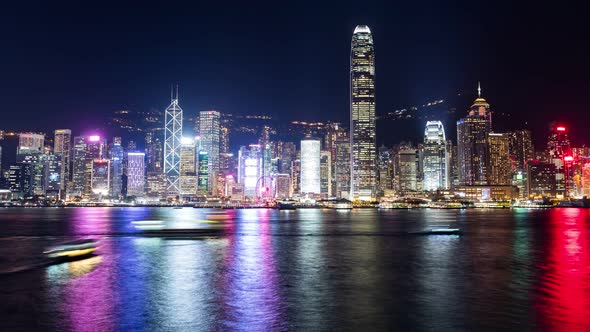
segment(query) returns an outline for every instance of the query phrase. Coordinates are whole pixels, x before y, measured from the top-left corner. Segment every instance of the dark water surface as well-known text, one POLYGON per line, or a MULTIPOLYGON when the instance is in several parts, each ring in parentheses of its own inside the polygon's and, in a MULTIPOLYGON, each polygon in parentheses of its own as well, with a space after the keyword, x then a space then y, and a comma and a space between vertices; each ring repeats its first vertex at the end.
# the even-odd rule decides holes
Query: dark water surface
POLYGON ((260 210, 225 210, 232 219, 224 222, 225 234, 217 238, 180 240, 135 237, 131 221, 160 219, 179 227, 186 227, 211 214, 213 210, 157 208, 98 208, 34 209, 0 208, 0 272, 28 262, 50 244, 81 237, 100 238, 102 243, 97 256, 84 260, 39 268, 16 274, 0 275, 0 330, 113 331, 266 331, 289 330, 321 331, 342 330, 450 330, 513 330, 590 331, 590 265, 589 209, 519 210, 365 210, 341 211, 313 209, 292 211, 260 210), (460 228, 465 232, 460 236, 409 236, 400 234, 439 225, 460 228))

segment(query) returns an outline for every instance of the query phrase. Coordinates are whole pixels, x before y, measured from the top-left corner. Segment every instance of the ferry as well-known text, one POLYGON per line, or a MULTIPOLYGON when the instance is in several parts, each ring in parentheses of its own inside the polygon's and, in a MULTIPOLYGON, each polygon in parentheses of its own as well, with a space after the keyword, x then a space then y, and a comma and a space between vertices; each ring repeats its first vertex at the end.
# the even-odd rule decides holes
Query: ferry
POLYGON ((409 209, 413 207, 410 204, 402 202, 380 202, 379 204, 379 208, 382 209, 409 209))
POLYGON ((276 205, 276 206, 278 209, 279 210, 296 210, 295 201, 278 201, 276 205))
POLYGON ((336 200, 331 200, 325 201, 322 205, 326 208, 340 210, 349 210, 353 209, 353 207, 352 202, 349 201, 345 199, 340 199, 336 200))
POLYGON ((71 259, 84 258, 89 256, 94 253, 98 246, 98 241, 93 239, 80 239, 82 240, 77 240, 66 242, 46 248, 44 255, 49 258, 54 259, 62 259, 66 260, 71 259))

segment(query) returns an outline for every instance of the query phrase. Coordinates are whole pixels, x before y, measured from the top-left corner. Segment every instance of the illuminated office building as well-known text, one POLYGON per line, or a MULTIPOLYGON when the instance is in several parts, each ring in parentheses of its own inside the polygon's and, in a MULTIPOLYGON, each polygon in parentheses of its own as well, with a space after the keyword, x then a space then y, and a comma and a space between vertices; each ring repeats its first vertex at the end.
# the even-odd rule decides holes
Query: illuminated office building
POLYGON ((285 199, 290 197, 291 195, 291 178, 289 174, 280 173, 275 175, 274 180, 274 186, 275 190, 274 193, 276 198, 285 199))
POLYGON ((110 187, 110 160, 106 159, 94 159, 91 163, 91 182, 90 180, 92 194, 100 195, 104 196, 108 195, 110 187))
POLYGON ((60 180, 60 190, 65 191, 67 187, 71 174, 72 141, 71 130, 69 129, 59 129, 54 131, 54 155, 60 156, 62 165, 61 169, 60 180))
POLYGON ((535 159, 527 164, 527 184, 529 196, 536 197, 553 197, 557 194, 556 175, 556 164, 540 162, 535 159))
POLYGON ((262 155, 259 145, 250 145, 248 149, 243 145, 238 152, 238 183, 242 184, 244 192, 243 193, 246 198, 256 198, 256 187, 259 179, 262 175, 262 155))
POLYGON ((481 97, 481 88, 478 87, 478 97, 474 102, 467 116, 457 122, 457 144, 459 179, 460 185, 487 185, 489 180, 488 173, 489 160, 488 135, 491 130, 491 117, 490 106, 485 99, 481 97))
POLYGON ((171 102, 165 111, 164 160, 164 168, 163 170, 166 177, 166 192, 169 197, 175 197, 180 195, 180 154, 182 135, 182 131, 183 111, 178 102, 178 90, 176 93, 176 98, 172 97, 171 102))
POLYGON ((553 127, 551 133, 549 134, 546 153, 547 158, 549 162, 555 165, 556 195, 559 197, 564 197, 568 184, 571 188, 571 183, 566 183, 566 177, 568 182, 571 182, 571 170, 567 169, 568 164, 566 164, 565 159, 566 156, 572 156, 571 148, 567 130, 564 126, 558 125, 553 127))
POLYGON ((377 179, 376 160, 377 156, 376 145, 375 93, 375 61, 373 39, 369 27, 360 24, 354 31, 351 46, 351 83, 350 87, 351 93, 350 128, 351 152, 351 199, 360 200, 375 200, 377 179))
POLYGON ((489 133, 488 141, 489 155, 489 160, 488 177, 490 185, 511 185, 512 181, 512 175, 510 155, 509 151, 510 139, 509 134, 497 133, 489 133))
POLYGON ((180 157, 180 193, 182 197, 189 199, 197 194, 197 171, 196 167, 197 158, 195 141, 190 138, 183 138, 181 142, 180 157))
POLYGON ((220 169, 220 139, 221 135, 220 122, 220 112, 216 111, 201 111, 199 118, 199 130, 201 150, 207 152, 208 160, 208 172, 209 176, 208 183, 208 191, 211 195, 215 191, 214 184, 217 182, 215 178, 220 169))
POLYGON ((123 194, 124 157, 124 150, 121 144, 121 137, 114 137, 113 141, 110 147, 109 155, 111 162, 111 181, 110 197, 117 198, 123 194))
POLYGON ((402 144, 397 149, 395 161, 396 167, 396 171, 395 176, 397 184, 395 189, 399 192, 404 193, 411 191, 416 191, 418 188, 418 172, 419 157, 418 150, 410 145, 402 144))
POLYGON ((332 171, 332 166, 331 153, 328 151, 320 151, 320 192, 322 196, 327 198, 333 196, 332 191, 332 183, 331 185, 332 178, 331 169, 332 171))
POLYGON ((199 151, 198 156, 197 182, 197 194, 205 196, 208 194, 210 186, 209 185, 209 168, 210 164, 208 160, 208 153, 205 151, 199 151))
POLYGON ((73 142, 73 147, 72 178, 72 188, 69 189, 70 193, 75 196, 80 196, 83 194, 85 186, 86 164, 86 137, 82 136, 75 136, 73 142))
POLYGON ((351 164, 350 151, 350 140, 347 134, 336 140, 335 144, 336 146, 336 158, 334 164, 334 175, 336 190, 335 194, 337 198, 349 199, 351 179, 350 173, 351 169, 350 164, 351 164))
POLYGON ((321 194, 320 173, 320 153, 321 143, 319 139, 315 138, 306 138, 301 141, 301 180, 300 190, 301 194, 321 194))
POLYGON ((137 152, 128 152, 127 155, 127 196, 143 196, 145 193, 145 153, 137 152))
POLYGON ((449 185, 448 181, 449 177, 448 170, 449 172, 448 162, 447 145, 444 128, 441 121, 427 121, 424 136, 423 154, 422 158, 423 162, 423 190, 428 191, 442 189, 447 189, 449 185))
MULTIPOLYGON (((97 135, 92 135, 87 137, 86 142, 85 164, 84 185, 84 189, 83 194, 89 195, 95 193, 92 187, 92 175, 94 171, 93 168, 93 164, 95 160, 102 160, 106 158, 106 141, 97 135)), ((110 176, 108 183, 110 186, 110 176)), ((107 195, 101 192, 102 195, 107 195)), ((110 161, 109 166, 110 168, 110 161)))
POLYGON ((514 171, 519 172, 526 171, 526 165, 530 160, 534 159, 534 151, 531 134, 530 130, 517 130, 509 133, 510 141, 510 153, 511 157, 514 161, 514 171))
POLYGON ((17 150, 17 154, 39 154, 43 153, 44 149, 44 140, 45 138, 43 134, 29 133, 19 133, 19 142, 17 150))

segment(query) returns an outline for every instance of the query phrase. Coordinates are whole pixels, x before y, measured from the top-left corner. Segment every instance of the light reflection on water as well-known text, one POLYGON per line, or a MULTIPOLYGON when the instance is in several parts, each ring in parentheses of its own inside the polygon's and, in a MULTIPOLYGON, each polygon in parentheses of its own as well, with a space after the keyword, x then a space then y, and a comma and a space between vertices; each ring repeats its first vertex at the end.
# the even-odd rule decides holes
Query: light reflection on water
POLYGON ((0 264, 11 264, 35 255, 48 244, 90 235, 101 238, 100 256, 2 277, 3 285, 0 313, 13 319, 0 322, 2 330, 216 330, 264 331, 277 330, 412 330, 450 330, 545 329, 565 331, 586 330, 590 327, 589 212, 583 209, 521 210, 402 210, 382 211, 367 209, 348 211, 305 209, 294 211, 255 210, 219 211, 195 209, 106 208, 84 209, 0 209, 0 257, 7 257, 0 264), (164 220, 177 228, 211 216, 219 217, 226 234, 219 238, 178 240, 129 236, 133 220, 164 220), (461 236, 408 236, 403 233, 441 225, 460 228, 466 232, 461 236))

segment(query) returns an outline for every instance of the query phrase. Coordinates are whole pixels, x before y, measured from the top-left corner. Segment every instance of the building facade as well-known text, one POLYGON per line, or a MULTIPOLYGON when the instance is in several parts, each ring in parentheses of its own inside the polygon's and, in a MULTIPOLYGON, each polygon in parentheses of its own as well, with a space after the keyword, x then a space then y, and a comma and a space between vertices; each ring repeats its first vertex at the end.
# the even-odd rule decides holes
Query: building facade
POLYGON ((424 135, 423 158, 423 189, 428 191, 440 189, 445 189, 449 188, 449 160, 447 150, 447 145, 444 128, 442 122, 438 121, 427 121, 424 135))
POLYGON ((488 144, 488 135, 491 130, 491 116, 490 107, 484 98, 481 98, 481 91, 478 98, 474 102, 467 116, 457 122, 457 143, 459 184, 464 185, 488 185, 488 180, 489 153, 488 144))
POLYGON ((359 25, 354 29, 351 45, 351 83, 350 87, 351 95, 350 130, 351 152, 350 162, 351 170, 351 199, 368 201, 376 199, 377 172, 376 165, 377 152, 376 145, 375 92, 375 58, 373 40, 370 28, 364 25, 359 25))
POLYGON ((321 141, 316 138, 306 138, 301 141, 301 177, 300 179, 301 183, 300 188, 301 194, 321 194, 320 171, 320 157, 321 141))

